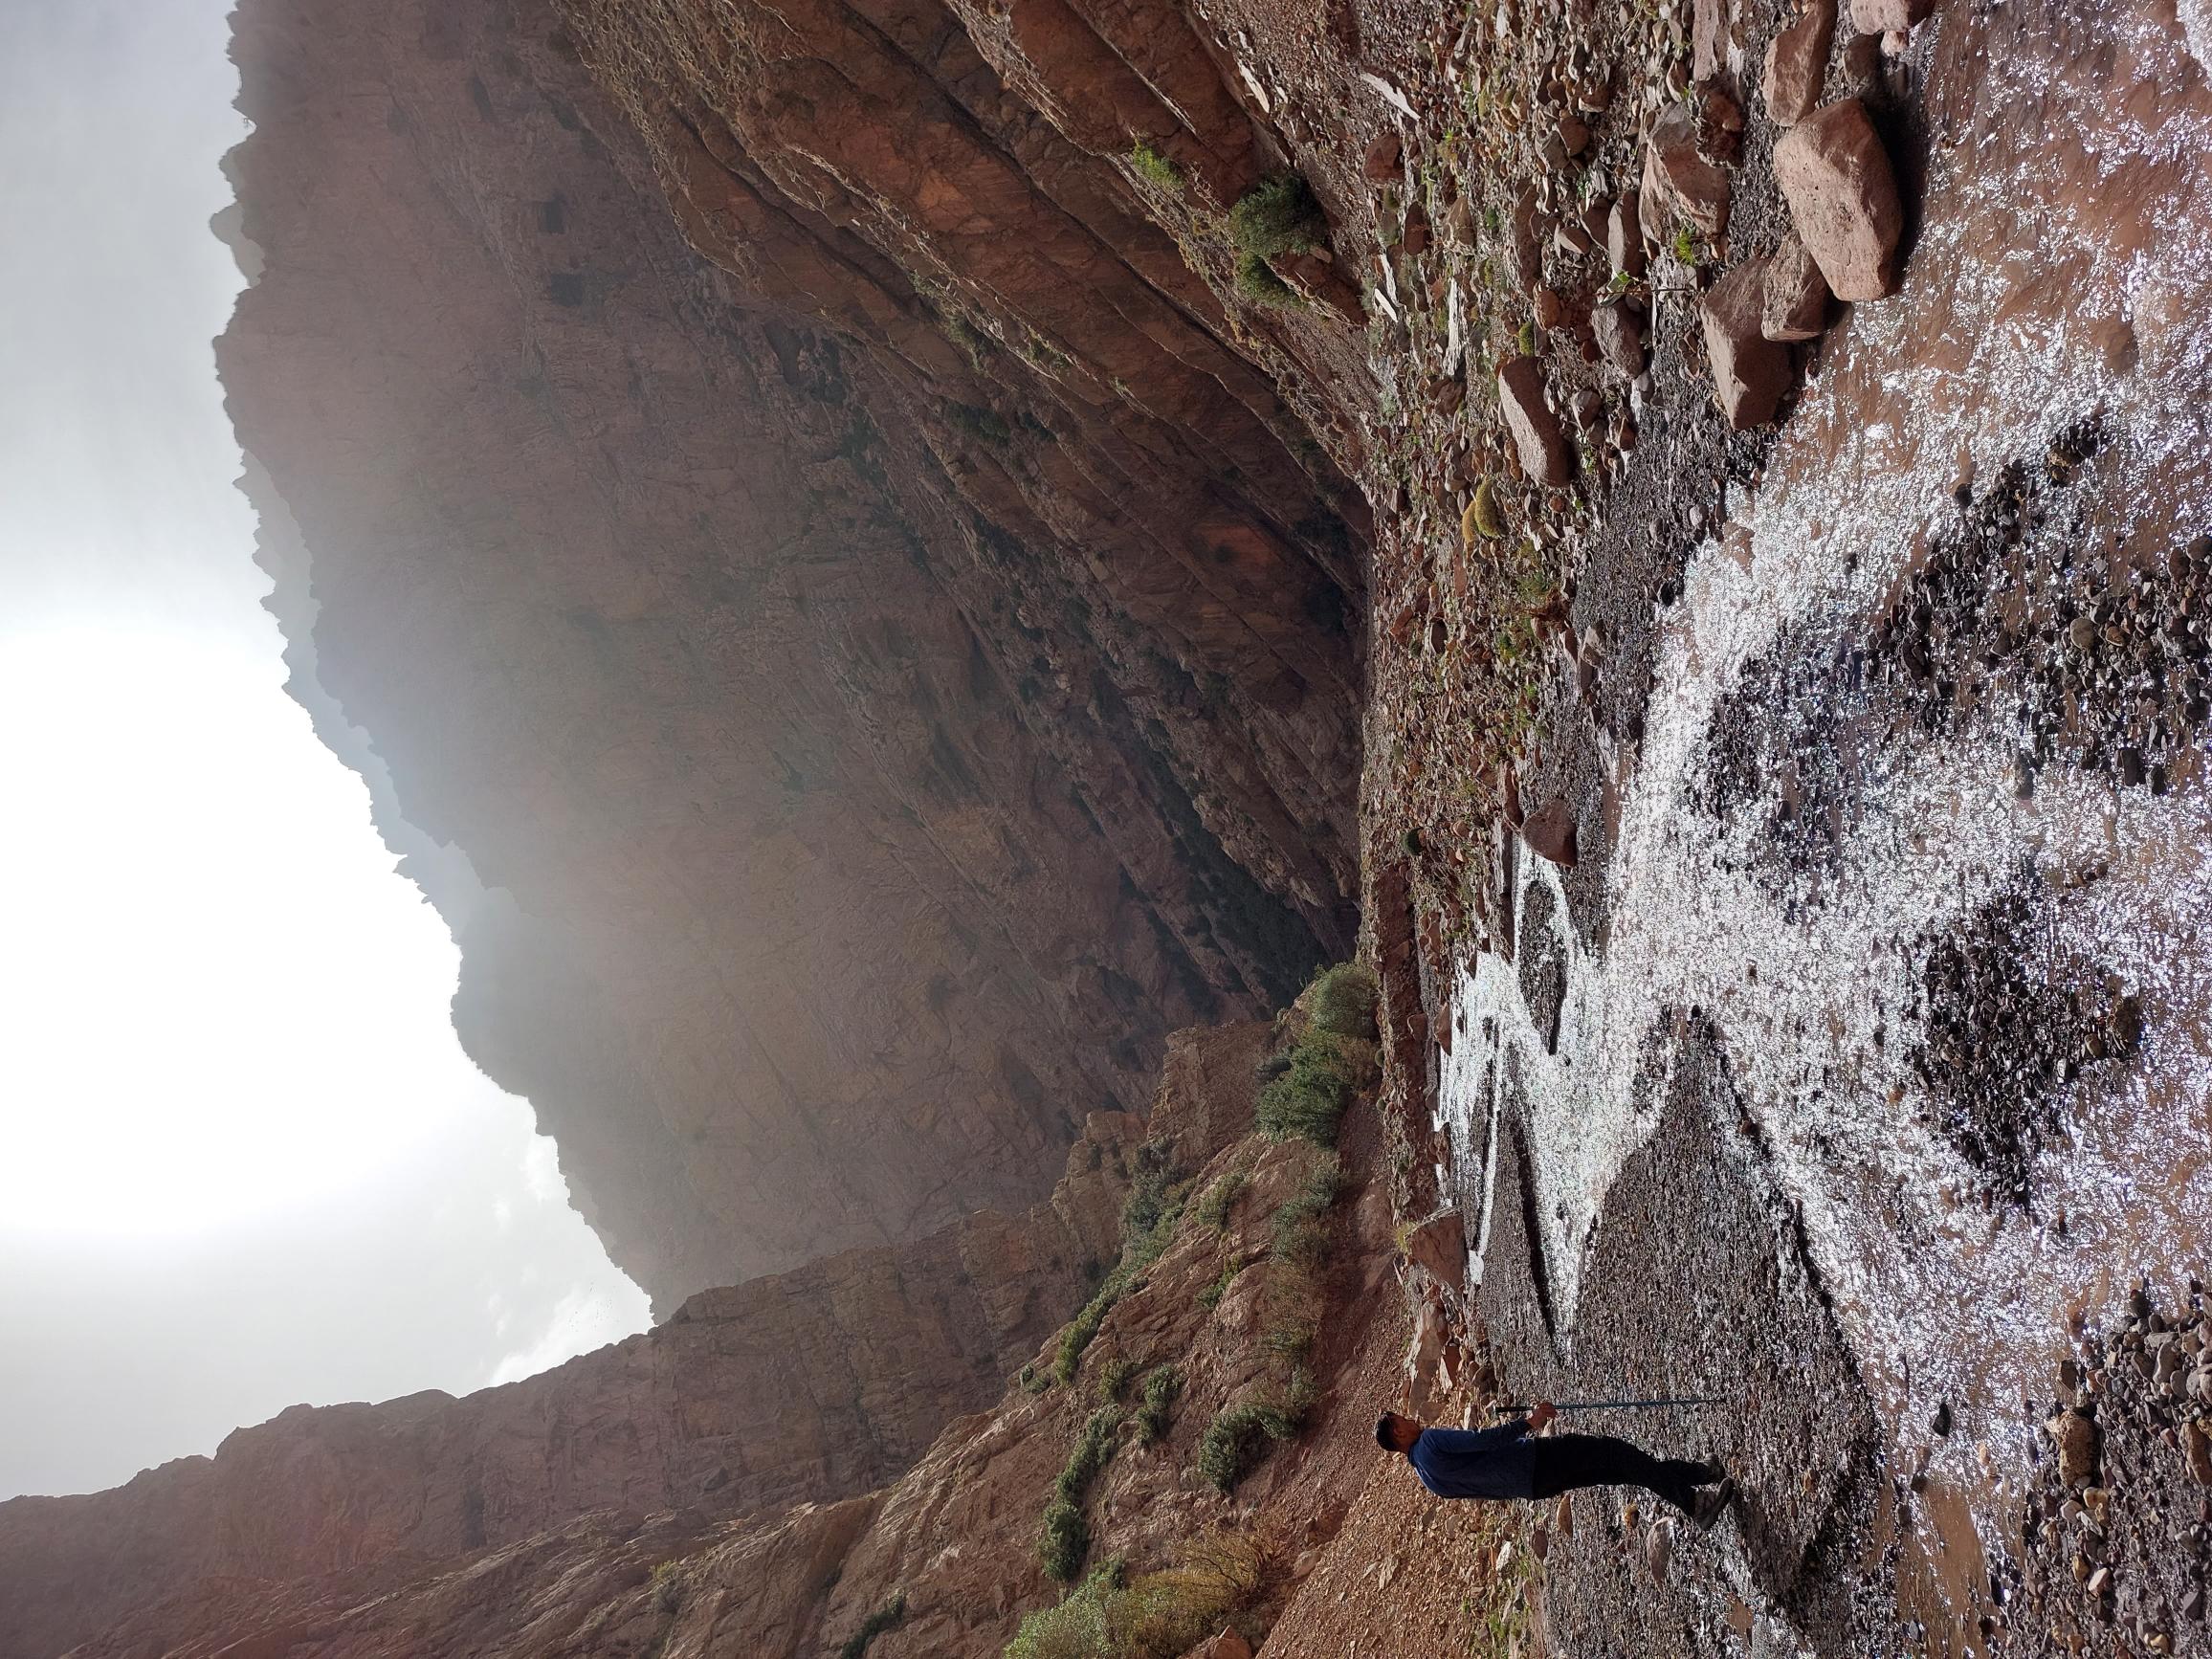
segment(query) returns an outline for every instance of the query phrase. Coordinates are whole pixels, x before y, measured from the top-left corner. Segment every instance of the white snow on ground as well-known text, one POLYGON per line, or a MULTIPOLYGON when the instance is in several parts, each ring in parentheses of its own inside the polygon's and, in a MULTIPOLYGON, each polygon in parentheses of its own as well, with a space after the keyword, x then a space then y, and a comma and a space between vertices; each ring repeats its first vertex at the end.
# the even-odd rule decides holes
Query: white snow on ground
MULTIPOLYGON (((1775 1156, 1774 1179, 1802 1208, 1813 1256, 1885 1417, 1915 1436, 1940 1398, 1957 1405, 1968 1431, 1941 1444, 1942 1456, 1967 1460, 1978 1438, 2013 1462, 2073 1312, 2107 1317, 2136 1275, 2183 1280, 2212 1244, 2212 794, 2201 783, 2161 800, 2054 763, 2028 804, 2013 799, 2009 748, 1993 736, 1896 750, 1870 785, 1820 902, 1793 920, 1730 853, 1773 796, 1718 824, 1692 807, 1690 789, 1716 707, 1786 623, 1865 614, 1911 564, 1966 462, 1985 481, 2075 418, 2102 409, 2124 479, 2098 494, 2099 523, 2212 526, 2207 316, 2212 316, 2212 122, 2201 75, 2179 59, 2172 26, 2118 10, 2105 16, 2120 67, 2161 89, 2136 100, 2074 69, 2098 42, 1992 54, 1980 98, 2001 118, 1939 143, 1905 294, 1855 311, 1823 381, 1809 388, 1756 496, 1732 501, 1729 525, 1695 555, 1663 637, 1644 743, 1610 868, 1610 938, 1594 960, 1568 932, 1568 989, 1557 1055, 1545 1055, 1509 964, 1487 953, 1460 984, 1441 1104, 1464 1152, 1485 1146, 1492 1059, 1511 1048, 1526 1082, 1547 1270, 1571 1333, 1582 1245, 1618 1170, 1657 1124, 1630 1091, 1647 1035, 1668 1011, 1700 1007, 1721 1029, 1736 1084, 1775 1156), (1955 1201, 1980 1182, 1919 1118, 1924 1088, 1910 1062, 1928 937, 1973 912, 2025 858, 2056 875, 2109 862, 2106 877, 2058 895, 2062 941, 2144 998, 2148 1027, 2138 1061, 2074 1091, 2072 1137, 2043 1154, 2031 1215, 1955 1201)), ((1559 881, 1542 860, 1523 858, 1524 881, 1559 881)))

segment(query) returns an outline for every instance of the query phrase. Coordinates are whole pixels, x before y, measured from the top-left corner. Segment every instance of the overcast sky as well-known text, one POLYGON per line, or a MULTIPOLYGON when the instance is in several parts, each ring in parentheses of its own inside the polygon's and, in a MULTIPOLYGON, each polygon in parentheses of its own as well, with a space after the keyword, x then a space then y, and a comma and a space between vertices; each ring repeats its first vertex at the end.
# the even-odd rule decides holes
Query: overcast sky
POLYGON ((526 1104, 497 1090, 462 1055, 447 1018, 457 961, 448 934, 369 828, 365 787, 315 741, 306 718, 282 693, 281 642, 269 617, 210 350, 241 278, 206 222, 228 199, 217 159, 242 133, 226 49, 228 0, 0 0, 0 1493, 98 1490, 295 1404, 377 1399, 437 1385, 457 1393, 531 1371, 644 1326, 647 1306, 578 1217, 526 1104))

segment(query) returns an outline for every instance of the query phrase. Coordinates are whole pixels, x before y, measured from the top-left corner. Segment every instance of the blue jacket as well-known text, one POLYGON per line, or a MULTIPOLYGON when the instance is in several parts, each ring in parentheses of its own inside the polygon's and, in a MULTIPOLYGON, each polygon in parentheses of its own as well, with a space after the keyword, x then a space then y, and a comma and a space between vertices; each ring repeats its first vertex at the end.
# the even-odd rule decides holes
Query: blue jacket
POLYGON ((1534 1495, 1536 1442, 1529 1436, 1525 1420, 1518 1419, 1480 1431, 1432 1427, 1425 1429, 1405 1454, 1425 1486, 1435 1495, 1448 1498, 1527 1499, 1534 1495))

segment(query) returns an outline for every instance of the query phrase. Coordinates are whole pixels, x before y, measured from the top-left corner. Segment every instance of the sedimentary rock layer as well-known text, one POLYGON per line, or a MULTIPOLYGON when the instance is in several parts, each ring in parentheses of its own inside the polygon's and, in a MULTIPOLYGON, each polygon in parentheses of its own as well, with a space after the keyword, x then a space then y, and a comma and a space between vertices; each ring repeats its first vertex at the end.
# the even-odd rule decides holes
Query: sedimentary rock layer
MULTIPOLYGON (((657 1303, 853 1245, 918 1237, 980 1206, 1017 1206, 1044 1191, 1085 1113, 1139 1100, 1173 1027, 1266 1007, 1352 936, 1361 536, 1356 498, 1112 165, 1067 143, 940 8, 750 15, 714 77, 715 120, 658 82, 618 83, 651 144, 585 67, 605 40, 534 0, 247 0, 234 45, 254 134, 230 161, 242 199, 234 229, 258 274, 218 352, 304 701, 380 792, 379 817, 463 942, 456 1022, 473 1055, 535 1104, 588 1216, 657 1303)), ((1186 160, 1228 189, 1254 166, 1228 108, 1183 87, 1212 148, 1186 160)))
MULTIPOLYGON (((536 1377, 456 1399, 437 1390, 376 1405, 299 1407, 229 1436, 213 1457, 180 1458, 104 1493, 0 1503, 0 1657, 45 1659, 132 1614, 161 1633, 160 1603, 220 1608, 216 1627, 290 1582, 343 1577, 357 1588, 562 1529, 590 1511, 686 1512, 689 1523, 860 1493, 904 1471, 949 1419, 997 1400, 1007 1377, 1087 1294, 1098 1263, 1118 1251, 1117 1217, 1146 1121, 1136 1114, 1097 1114, 1089 1122, 1051 1200, 1016 1216, 981 1212, 916 1244, 860 1250, 688 1299, 670 1322, 536 1377)), ((1249 1069, 1264 1027, 1215 1034, 1249 1069)), ((1185 1112, 1182 1125, 1203 1151, 1210 1125, 1185 1112)), ((188 1621, 172 1610, 169 1634, 188 1621)))

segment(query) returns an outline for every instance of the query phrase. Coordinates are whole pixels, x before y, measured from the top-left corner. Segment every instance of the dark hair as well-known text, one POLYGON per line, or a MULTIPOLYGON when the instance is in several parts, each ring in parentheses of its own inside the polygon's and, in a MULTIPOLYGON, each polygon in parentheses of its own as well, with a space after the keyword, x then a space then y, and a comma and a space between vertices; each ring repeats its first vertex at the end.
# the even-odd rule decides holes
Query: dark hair
POLYGON ((1378 1419, 1375 1429, 1375 1435, 1378 1445, 1387 1450, 1395 1451, 1399 1449, 1393 1438, 1393 1429, 1397 1414, 1385 1412, 1378 1419))

